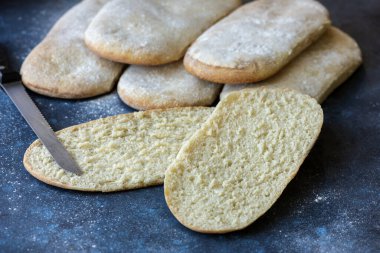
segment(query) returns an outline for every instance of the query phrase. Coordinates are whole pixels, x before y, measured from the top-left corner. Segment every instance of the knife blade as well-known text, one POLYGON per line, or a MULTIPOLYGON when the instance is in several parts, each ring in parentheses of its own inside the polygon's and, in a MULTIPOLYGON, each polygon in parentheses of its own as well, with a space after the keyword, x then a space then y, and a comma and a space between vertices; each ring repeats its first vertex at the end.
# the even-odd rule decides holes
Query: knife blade
POLYGON ((2 70, 6 69, 4 65, 0 66, 0 85, 11 99, 23 117, 50 153, 60 167, 65 170, 81 176, 82 172, 78 165, 71 156, 59 140, 50 126, 37 107, 27 93, 21 81, 15 81, 15 76, 20 76, 16 73, 8 72, 5 76, 6 78, 3 84, 2 78, 3 80, 2 70), (8 82, 7 83, 7 79, 12 81, 8 82))

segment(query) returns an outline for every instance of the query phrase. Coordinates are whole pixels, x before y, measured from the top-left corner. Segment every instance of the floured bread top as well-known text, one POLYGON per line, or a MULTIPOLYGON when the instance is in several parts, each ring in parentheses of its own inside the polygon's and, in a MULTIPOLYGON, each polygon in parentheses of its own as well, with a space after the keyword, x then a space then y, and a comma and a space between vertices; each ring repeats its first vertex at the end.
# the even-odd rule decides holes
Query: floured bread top
POLYGON ((21 73, 24 84, 29 88, 35 92, 54 97, 67 98, 81 98, 94 96, 110 91, 115 83, 121 72, 123 67, 121 64, 112 62, 101 58, 88 49, 84 43, 84 33, 91 20, 108 0, 85 0, 76 5, 63 16, 58 21, 44 39, 28 56, 25 60, 21 69, 21 73))
POLYGON ((244 228, 253 222, 271 207, 297 172, 318 137, 323 121, 323 113, 319 104, 313 99, 308 96, 292 91, 276 89, 252 89, 232 93, 220 102, 212 114, 202 126, 182 147, 175 160, 166 171, 164 183, 166 201, 171 211, 182 224, 196 231, 210 233, 224 233, 244 228))
POLYGON ((38 179, 52 185, 64 188, 85 191, 102 191, 107 192, 139 188, 163 183, 164 173, 168 166, 173 161, 184 141, 188 139, 200 126, 212 112, 213 108, 194 107, 133 113, 100 119, 58 131, 57 136, 76 161, 83 172, 81 177, 60 169, 47 150, 38 139, 27 150, 24 157, 24 164, 27 170, 38 179))
POLYGON ((256 79, 263 79, 273 74, 300 52, 313 41, 321 35, 330 23, 327 10, 320 4, 313 0, 258 0, 251 3, 246 4, 236 10, 228 16, 213 26, 200 36, 188 50, 187 56, 206 65, 219 68, 236 69, 251 69, 256 76, 256 79))
POLYGON ((181 1, 175 0, 113 0, 102 9, 90 25, 86 32, 85 37, 86 42, 89 47, 100 55, 111 60, 133 64, 158 65, 176 61, 182 58, 187 48, 201 33, 218 20, 240 5, 240 0, 185 0, 181 1))
POLYGON ((355 71, 362 61, 361 52, 356 42, 348 35, 336 28, 330 27, 327 31, 318 41, 308 48, 278 73, 270 79, 254 84, 232 85, 225 85, 220 97, 223 98, 230 92, 246 88, 270 87, 287 88, 293 89, 309 95, 315 98, 318 102, 322 103, 333 90, 343 82, 355 71))
POLYGON ((119 95, 123 101, 132 107, 141 110, 176 107, 193 106, 206 106, 211 105, 218 96, 222 87, 221 85, 201 80, 187 72, 184 68, 182 61, 155 67, 149 67, 132 65, 126 70, 120 79, 118 85, 118 91, 119 95))

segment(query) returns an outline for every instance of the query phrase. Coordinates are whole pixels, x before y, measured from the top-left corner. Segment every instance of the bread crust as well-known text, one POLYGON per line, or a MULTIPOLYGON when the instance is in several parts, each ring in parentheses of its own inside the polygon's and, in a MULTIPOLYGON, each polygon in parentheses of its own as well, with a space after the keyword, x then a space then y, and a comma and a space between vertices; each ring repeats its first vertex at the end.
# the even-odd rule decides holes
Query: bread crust
POLYGON ((27 81, 25 77, 23 80, 23 84, 30 90, 39 94, 50 97, 65 99, 81 99, 93 97, 101 95, 106 94, 112 91, 114 86, 120 75, 120 74, 116 76, 115 75, 115 80, 111 82, 113 84, 109 87, 105 86, 101 89, 92 89, 92 88, 87 90, 81 89, 69 89, 61 90, 60 91, 58 87, 47 87, 43 85, 38 84, 34 84, 27 81))
MULTIPOLYGON (((164 103, 157 104, 153 99, 142 99, 126 92, 126 91, 122 89, 118 85, 118 94, 120 98, 124 103, 133 108, 137 110, 146 111, 146 110, 167 109, 179 107, 186 107, 195 106, 191 104, 179 103, 174 100, 169 100, 164 103)), ((207 106, 210 104, 206 103, 198 103, 197 106, 207 106)))
POLYGON ((130 50, 126 52, 121 53, 114 49, 107 47, 107 45, 101 44, 99 42, 95 42, 86 36, 84 40, 87 47, 93 52, 99 56, 105 59, 120 63, 126 63, 130 65, 135 65, 156 66, 166 64, 177 61, 181 59, 185 53, 188 47, 185 48, 183 53, 169 58, 161 53, 159 54, 155 54, 142 51, 134 51, 130 50))

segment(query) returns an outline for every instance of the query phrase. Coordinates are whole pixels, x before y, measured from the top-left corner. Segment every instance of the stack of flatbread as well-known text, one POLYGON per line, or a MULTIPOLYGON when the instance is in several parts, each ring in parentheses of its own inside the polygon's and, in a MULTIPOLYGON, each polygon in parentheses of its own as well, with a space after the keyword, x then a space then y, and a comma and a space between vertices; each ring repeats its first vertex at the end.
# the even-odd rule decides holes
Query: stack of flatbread
POLYGON ((352 38, 331 24, 327 9, 315 0, 258 0, 244 5, 238 0, 84 0, 66 13, 51 30, 43 41, 29 54, 22 66, 21 72, 24 84, 33 91, 49 96, 70 99, 97 96, 111 91, 116 83, 119 96, 128 106, 145 111, 101 119, 59 131, 57 135, 85 173, 80 176, 62 170, 38 139, 26 151, 23 164, 33 176, 48 184, 72 190, 110 192, 151 186, 164 183, 166 203, 174 215, 185 227, 204 233, 224 233, 241 229, 251 224, 271 207, 297 172, 319 135, 323 122, 323 114, 320 104, 359 67, 362 61, 359 47, 352 38), (213 105, 220 96, 220 101, 216 107, 200 107, 213 105))

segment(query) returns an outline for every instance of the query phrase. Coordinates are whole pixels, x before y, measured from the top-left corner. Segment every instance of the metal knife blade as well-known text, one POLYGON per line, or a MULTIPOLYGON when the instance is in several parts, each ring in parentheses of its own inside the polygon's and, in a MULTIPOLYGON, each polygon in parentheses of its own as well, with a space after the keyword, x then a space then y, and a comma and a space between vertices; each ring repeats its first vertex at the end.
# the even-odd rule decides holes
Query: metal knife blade
POLYGON ((57 138, 54 132, 37 107, 27 93, 21 81, 1 84, 0 85, 11 99, 24 118, 47 149, 60 167, 65 170, 74 173, 78 175, 82 175, 82 172, 77 164, 62 144, 57 138))

